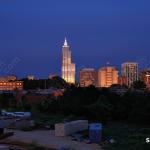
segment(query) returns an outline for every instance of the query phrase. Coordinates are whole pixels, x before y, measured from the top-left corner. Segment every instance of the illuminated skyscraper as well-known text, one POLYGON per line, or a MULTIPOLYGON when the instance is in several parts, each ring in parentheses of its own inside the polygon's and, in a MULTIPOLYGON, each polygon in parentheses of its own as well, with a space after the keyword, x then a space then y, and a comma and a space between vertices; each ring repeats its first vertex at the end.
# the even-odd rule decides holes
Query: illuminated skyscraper
POLYGON ((118 70, 114 67, 105 67, 101 68, 98 72, 98 86, 101 87, 109 87, 114 84, 118 84, 118 70))
POLYGON ((66 82, 71 83, 75 83, 75 65, 76 64, 72 63, 71 52, 67 42, 66 37, 65 40, 62 50, 62 77, 66 82))
POLYGON ((131 86, 133 82, 138 80, 138 63, 132 62, 125 62, 127 63, 123 63, 122 66, 122 76, 125 76, 127 79, 127 85, 130 87, 131 86))

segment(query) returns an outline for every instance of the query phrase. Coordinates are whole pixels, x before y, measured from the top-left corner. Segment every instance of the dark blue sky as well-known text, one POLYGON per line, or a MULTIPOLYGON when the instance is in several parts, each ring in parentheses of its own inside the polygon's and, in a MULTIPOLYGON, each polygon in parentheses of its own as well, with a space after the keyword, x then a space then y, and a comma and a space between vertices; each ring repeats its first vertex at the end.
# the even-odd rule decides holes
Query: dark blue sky
POLYGON ((105 66, 108 61, 113 65, 119 68, 121 63, 125 61, 138 61, 144 67, 149 67, 150 45, 150 0, 127 0, 123 1, 119 0, 0 0, 0 68, 0 75, 9 74, 15 74, 21 77, 23 77, 29 74, 33 74, 37 77, 47 77, 51 73, 55 73, 60 74, 61 64, 61 51, 65 36, 67 37, 73 56, 73 60, 77 66, 77 71, 83 67, 94 67, 97 69, 100 67, 105 66))

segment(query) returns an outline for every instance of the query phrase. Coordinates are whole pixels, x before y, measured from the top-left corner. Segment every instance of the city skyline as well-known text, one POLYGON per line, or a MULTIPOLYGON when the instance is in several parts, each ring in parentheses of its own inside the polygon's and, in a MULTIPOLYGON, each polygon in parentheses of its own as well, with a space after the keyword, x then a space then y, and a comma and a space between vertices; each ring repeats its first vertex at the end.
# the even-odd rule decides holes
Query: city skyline
MULTIPOLYGON (((70 46, 68 44, 66 36, 65 39, 64 43, 62 47, 62 57, 59 61, 61 62, 61 64, 60 68, 57 69, 60 70, 61 73, 60 74, 56 74, 56 72, 49 73, 45 78, 49 78, 50 75, 57 75, 63 78, 66 82, 71 83, 75 83, 75 81, 79 81, 80 72, 82 69, 91 68, 92 65, 88 65, 88 67, 82 66, 76 69, 76 64, 77 62, 72 63, 72 56, 70 48, 70 46), (68 64, 66 65, 70 67, 69 68, 72 66, 74 69, 73 73, 70 77, 70 75, 65 76, 64 74, 63 68, 64 68, 66 64, 64 63, 66 59, 68 60, 67 62, 68 64), (67 50, 68 51, 67 53, 63 52, 67 50), (67 54, 67 57, 64 56, 67 54), (68 79, 71 78, 73 79, 68 79), (69 58, 68 56, 69 54, 69 58)), ((140 64, 138 62, 132 61, 123 61, 125 62, 121 62, 121 64, 113 65, 112 66, 110 62, 106 62, 106 64, 102 65, 99 64, 99 67, 93 67, 93 70, 94 68, 97 72, 99 69, 103 69, 105 67, 115 67, 118 71, 118 75, 121 76, 123 75, 122 70, 122 65, 128 63, 137 63, 138 65, 138 76, 140 72, 141 71, 145 69, 149 69, 149 67, 145 67, 139 68, 140 64)), ((6 64, 6 68, 5 72, 8 73, 4 75, 0 75, 1 76, 14 75, 18 77, 17 75, 13 73, 9 73, 9 71, 13 70, 16 66, 21 60, 17 57, 15 58, 14 58, 10 64, 6 64)), ((39 78, 34 74, 29 73, 26 77, 25 75, 22 77, 18 79, 24 78, 28 78, 28 76, 32 76, 36 79, 40 79, 40 76, 39 78)), ((0 66, 1 67, 0 69, 3 67, 5 67, 5 64, 1 63, 0 66)), ((70 69, 69 70, 67 71, 68 73, 70 69)), ((68 67, 67 68, 68 70, 68 67)))
POLYGON ((111 150, 126 150, 131 149, 142 150, 147 150, 150 146, 150 78, 150 0, 127 0, 123 1, 119 0, 0 0, 0 104, 0 149, 7 150, 13 149, 44 150, 111 150))
MULTIPOLYGON (((82 69, 91 68, 91 67, 93 68, 98 71, 98 70, 103 68, 106 67, 113 67, 117 68, 118 71, 118 75, 122 76, 122 65, 125 63, 138 63, 138 67, 139 69, 138 73, 141 73, 139 72, 145 69, 149 69, 149 67, 144 67, 140 68, 139 66, 141 65, 137 62, 133 61, 125 61, 123 62, 122 60, 121 64, 116 64, 112 65, 110 62, 106 62, 103 66, 101 63, 101 65, 97 63, 98 64, 96 65, 100 67, 92 67, 92 65, 89 64, 88 67, 84 66, 81 66, 76 69, 76 65, 75 64, 78 62, 71 63, 72 61, 72 56, 70 48, 70 46, 68 44, 66 36, 65 39, 64 43, 62 47, 62 54, 59 55, 62 55, 63 54, 64 56, 63 51, 64 47, 65 49, 67 48, 70 52, 69 51, 70 55, 69 61, 72 65, 75 65, 75 73, 74 72, 75 76, 75 80, 79 80, 79 76, 80 72, 82 69)), ((6 73, 5 75, 0 75, 1 76, 14 75, 18 77, 17 75, 13 73, 9 73, 9 71, 13 70, 16 66, 21 60, 17 57, 15 57, 10 64, 6 64, 6 68, 4 68, 6 73)), ((51 74, 51 72, 45 76, 45 78, 49 78, 49 75, 57 75, 61 77, 65 80, 67 81, 68 80, 64 78, 66 77, 63 77, 63 63, 62 59, 63 61, 62 57, 60 60, 57 61, 61 62, 61 65, 59 69, 58 67, 58 69, 60 73, 58 75, 56 72, 52 72, 51 74)), ((41 78, 39 77, 38 77, 34 74, 29 73, 29 74, 26 75, 28 76, 23 75, 23 77, 19 77, 20 79, 23 78, 27 78, 29 76, 34 76, 35 79, 41 78)), ((4 67, 5 67, 5 63, 4 66, 2 61, 2 63, 0 62, 1 63, 0 66, 1 68, 0 69, 4 67)), ((72 83, 74 83, 73 81, 72 83)))
POLYGON ((61 48, 64 37, 66 36, 73 50, 73 59, 77 66, 77 72, 84 67, 91 67, 97 69, 106 65, 107 62, 110 62, 111 66, 116 66, 119 70, 121 69, 120 64, 127 61, 139 62, 142 68, 146 68, 150 66, 149 56, 150 54, 149 50, 150 46, 149 40, 150 38, 150 31, 149 27, 150 23, 149 18, 150 12, 149 7, 150 1, 144 1, 138 2, 134 0, 122 2, 114 1, 89 1, 82 1, 71 2, 67 0, 62 2, 45 0, 44 2, 39 0, 23 1, 16 0, 15 2, 2 0, 0 3, 0 15, 1 19, 0 30, 0 48, 1 52, 0 61, 1 68, 0 73, 2 75, 15 74, 20 78, 32 74, 39 78, 45 78, 51 73, 55 73, 61 76, 61 62, 59 61, 61 58, 61 48), (13 62, 17 59, 17 63, 13 62))

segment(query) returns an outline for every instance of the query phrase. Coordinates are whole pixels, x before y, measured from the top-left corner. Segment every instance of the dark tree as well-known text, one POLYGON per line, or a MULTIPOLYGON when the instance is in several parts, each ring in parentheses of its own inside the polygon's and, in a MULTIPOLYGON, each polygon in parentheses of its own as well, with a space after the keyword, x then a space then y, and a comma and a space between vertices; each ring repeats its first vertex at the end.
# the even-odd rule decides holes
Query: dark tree
POLYGON ((146 89, 146 85, 143 81, 139 80, 137 81, 136 81, 132 84, 132 88, 137 90, 141 90, 146 89))

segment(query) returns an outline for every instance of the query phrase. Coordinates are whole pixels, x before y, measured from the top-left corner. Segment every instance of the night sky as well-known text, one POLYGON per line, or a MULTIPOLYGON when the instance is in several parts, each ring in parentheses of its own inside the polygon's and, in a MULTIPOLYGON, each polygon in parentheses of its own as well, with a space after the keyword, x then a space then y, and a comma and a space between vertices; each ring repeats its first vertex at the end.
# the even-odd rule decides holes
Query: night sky
POLYGON ((140 63, 140 67, 149 67, 150 53, 150 0, 71 0, 0 0, 0 71, 0 75, 15 74, 20 78, 24 77, 30 74, 40 78, 48 77, 50 73, 60 74, 61 70, 61 60, 62 46, 66 35, 72 51, 73 58, 73 62, 76 63, 77 68, 77 72, 84 67, 93 67, 97 69, 106 65, 109 61, 111 65, 116 66, 120 69, 120 64, 125 61, 137 61, 140 63))

